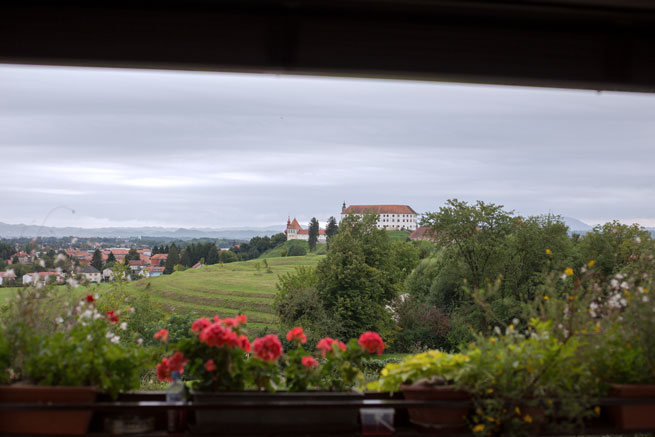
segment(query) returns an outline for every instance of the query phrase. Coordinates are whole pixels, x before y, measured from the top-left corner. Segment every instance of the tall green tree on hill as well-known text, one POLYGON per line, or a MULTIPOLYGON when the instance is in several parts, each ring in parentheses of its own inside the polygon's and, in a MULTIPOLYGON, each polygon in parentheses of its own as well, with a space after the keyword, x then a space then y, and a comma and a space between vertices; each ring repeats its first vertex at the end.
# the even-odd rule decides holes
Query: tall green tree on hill
POLYGON ((317 292, 326 311, 337 327, 334 334, 342 338, 354 337, 369 329, 384 333, 390 333, 392 328, 391 314, 385 309, 403 288, 403 283, 408 272, 412 270, 418 261, 418 253, 413 246, 403 243, 393 244, 386 231, 377 227, 378 215, 370 213, 362 217, 353 215, 346 216, 339 227, 339 232, 334 236, 326 257, 317 264, 317 292))
POLYGON ((95 249, 90 265, 100 271, 102 270, 102 255, 99 249, 95 249))
POLYGON ((338 230, 338 225, 336 220, 335 217, 331 216, 328 220, 328 222, 325 231, 327 239, 328 249, 329 249, 330 240, 333 236, 337 234, 338 230))
POLYGON ((319 230, 319 222, 314 216, 310 221, 308 229, 308 243, 311 251, 315 251, 318 240, 319 230))
POLYGON ((110 252, 107 259, 107 264, 111 264, 116 263, 117 260, 116 259, 113 253, 114 252, 110 252))
POLYGON ((180 264, 180 254, 179 250, 174 243, 168 248, 168 256, 165 265, 164 274, 170 274, 174 272, 175 265, 180 264))

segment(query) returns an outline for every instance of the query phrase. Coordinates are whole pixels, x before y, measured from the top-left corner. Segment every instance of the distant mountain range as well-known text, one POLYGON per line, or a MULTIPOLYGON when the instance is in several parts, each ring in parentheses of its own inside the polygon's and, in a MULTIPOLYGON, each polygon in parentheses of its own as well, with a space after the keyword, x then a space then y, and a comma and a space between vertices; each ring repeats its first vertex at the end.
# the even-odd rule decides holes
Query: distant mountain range
POLYGON ((17 224, 8 224, 0 222, 0 238, 37 237, 55 237, 59 238, 72 236, 85 238, 98 237, 114 238, 143 237, 160 237, 181 239, 214 238, 248 240, 256 236, 270 236, 284 231, 284 226, 225 228, 175 228, 153 227, 117 227, 95 228, 57 227, 17 224))
POLYGON ((570 232, 577 232, 582 233, 592 231, 593 227, 577 219, 569 217, 561 217, 564 222, 569 228, 570 232))

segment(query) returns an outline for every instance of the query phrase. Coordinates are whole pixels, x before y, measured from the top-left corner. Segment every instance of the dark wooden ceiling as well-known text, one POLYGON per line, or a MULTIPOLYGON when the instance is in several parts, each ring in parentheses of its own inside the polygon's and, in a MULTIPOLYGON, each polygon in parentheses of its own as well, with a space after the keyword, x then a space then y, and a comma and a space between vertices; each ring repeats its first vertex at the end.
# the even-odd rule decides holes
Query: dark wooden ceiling
POLYGON ((396 78, 651 92, 655 91, 655 1, 631 0, 470 1, 466 0, 223 0, 42 1, 17 0, 0 7, 0 62, 9 63, 283 73, 396 78))

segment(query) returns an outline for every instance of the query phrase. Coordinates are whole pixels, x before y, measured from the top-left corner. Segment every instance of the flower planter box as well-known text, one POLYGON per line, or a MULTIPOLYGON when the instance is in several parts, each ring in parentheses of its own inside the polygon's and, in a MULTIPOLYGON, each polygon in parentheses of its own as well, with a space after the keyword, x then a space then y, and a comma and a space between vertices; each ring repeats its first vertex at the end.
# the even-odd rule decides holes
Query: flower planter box
MULTIPOLYGON (((468 428, 466 418, 470 411, 470 407, 465 406, 463 407, 440 407, 418 408, 408 408, 410 422, 424 429, 434 432, 440 432, 452 434, 463 433, 468 433, 468 428)), ((402 385, 401 389, 406 400, 443 401, 470 401, 471 398, 469 394, 452 386, 424 386, 402 385)))
MULTIPOLYGON (((195 410, 196 424, 193 428, 194 432, 238 434, 275 430, 276 433, 284 431, 293 432, 305 432, 309 433, 319 431, 323 433, 356 432, 359 428, 359 410, 355 408, 326 408, 322 407, 312 408, 251 408, 247 407, 241 408, 233 408, 202 410, 195 410)), ((363 395, 359 393, 307 392, 292 393, 288 392, 270 393, 256 392, 227 392, 207 393, 193 392, 193 402, 198 403, 228 402, 232 404, 246 403, 273 404, 282 401, 350 401, 363 399, 363 395)))
MULTIPOLYGON (((45 410, 13 411, 0 411, 0 433, 13 434, 52 434, 82 435, 86 433, 93 413, 89 411, 73 410, 69 411, 61 410, 45 410)), ((0 391, 0 403, 89 403, 94 402, 96 395, 96 389, 91 387, 7 386, 1 386, 0 391)))
POLYGON ((612 384, 610 390, 610 396, 618 398, 639 398, 653 399, 652 403, 643 404, 617 405, 608 406, 607 410, 615 426, 623 430, 651 430, 655 428, 655 385, 642 385, 612 384))

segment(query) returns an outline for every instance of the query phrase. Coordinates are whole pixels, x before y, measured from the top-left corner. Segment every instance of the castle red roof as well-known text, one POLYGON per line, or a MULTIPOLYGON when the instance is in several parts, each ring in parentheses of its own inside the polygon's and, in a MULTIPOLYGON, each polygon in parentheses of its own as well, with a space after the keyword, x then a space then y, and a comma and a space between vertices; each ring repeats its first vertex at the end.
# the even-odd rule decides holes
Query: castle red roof
POLYGON ((417 214, 410 206, 406 205, 349 205, 346 209, 342 211, 342 214, 364 214, 368 212, 373 212, 379 214, 417 214))
POLYGON ((300 224, 298 222, 296 218, 294 218, 292 222, 287 227, 287 229, 293 229, 302 230, 302 228, 300 224))

